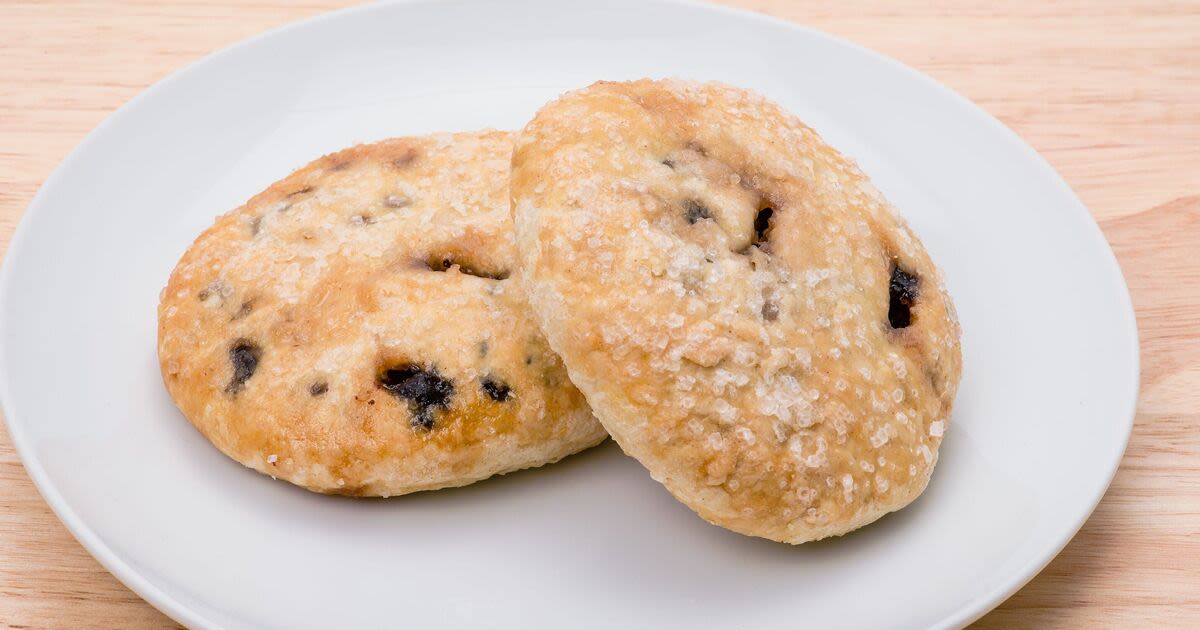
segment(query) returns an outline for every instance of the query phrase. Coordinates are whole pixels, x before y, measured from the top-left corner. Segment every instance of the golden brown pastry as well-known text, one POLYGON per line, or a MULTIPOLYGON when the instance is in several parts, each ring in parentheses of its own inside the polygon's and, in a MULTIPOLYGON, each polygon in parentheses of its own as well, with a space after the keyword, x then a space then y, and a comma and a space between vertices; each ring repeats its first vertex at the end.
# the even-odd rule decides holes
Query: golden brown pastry
POLYGON ((159 310, 159 356, 165 384, 182 412, 218 448, 244 465, 315 491, 362 496, 384 496, 469 483, 496 474, 552 462, 601 441, 605 435, 532 320, 522 293, 509 277, 515 258, 507 186, 512 137, 502 131, 394 139, 325 156, 270 187, 203 233, 182 258, 163 293, 159 310))

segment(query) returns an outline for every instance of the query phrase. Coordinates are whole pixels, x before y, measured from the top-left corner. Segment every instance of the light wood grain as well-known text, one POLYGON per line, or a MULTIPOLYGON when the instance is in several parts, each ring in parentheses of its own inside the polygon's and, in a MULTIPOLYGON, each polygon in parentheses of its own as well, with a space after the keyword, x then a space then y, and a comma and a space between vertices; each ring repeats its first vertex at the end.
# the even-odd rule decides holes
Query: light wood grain
MULTIPOLYGON (((981 621, 978 627, 1200 627, 1200 2, 1090 0, 997 2, 993 0, 800 2, 780 0, 724 0, 843 36, 912 65, 968 96, 1022 135, 1062 173, 1100 222, 1124 269, 1136 307, 1142 343, 1143 383, 1135 429, 1124 462, 1103 502, 1069 547, 1023 590, 981 621)), ((119 0, 111 2, 0 2, 0 252, 5 249, 17 222, 35 191, 66 153, 101 119, 151 83, 219 47, 282 24, 349 4, 333 0, 184 1, 119 0)), ((0 432, 0 623, 12 628, 160 628, 174 625, 112 578, 74 541, 41 500, 19 462, 6 433, 0 432)))

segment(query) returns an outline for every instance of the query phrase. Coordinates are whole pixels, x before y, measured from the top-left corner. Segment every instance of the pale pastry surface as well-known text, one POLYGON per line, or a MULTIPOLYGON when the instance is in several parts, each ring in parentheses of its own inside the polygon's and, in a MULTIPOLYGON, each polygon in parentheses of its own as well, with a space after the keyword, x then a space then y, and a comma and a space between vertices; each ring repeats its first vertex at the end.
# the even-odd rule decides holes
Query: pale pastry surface
POLYGON ((625 83, 601 82, 548 103, 518 136, 510 181, 523 285, 548 340, 614 439, 674 495, 708 521, 742 533, 794 544, 848 532, 910 503, 924 490, 936 463, 961 374, 960 328, 940 274, 915 234, 860 170, 793 115, 755 93, 721 84, 644 80, 625 83))

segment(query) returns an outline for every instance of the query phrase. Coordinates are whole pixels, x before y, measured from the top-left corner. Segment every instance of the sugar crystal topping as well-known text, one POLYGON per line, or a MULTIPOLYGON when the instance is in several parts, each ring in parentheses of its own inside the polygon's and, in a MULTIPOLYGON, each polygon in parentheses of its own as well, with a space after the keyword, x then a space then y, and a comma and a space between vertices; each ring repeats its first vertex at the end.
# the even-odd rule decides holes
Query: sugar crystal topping
POLYGON ((694 479, 697 487, 720 488, 731 513, 792 514, 780 528, 853 521, 881 505, 912 500, 933 463, 957 380, 958 333, 935 268, 915 238, 854 164, 823 143, 812 130, 758 95, 716 84, 641 81, 628 84, 602 84, 567 95, 547 107, 522 134, 514 160, 514 206, 531 287, 554 286, 555 304, 539 303, 555 349, 580 362, 573 366, 595 394, 630 400, 637 418, 607 417, 611 433, 658 476, 694 479), (910 306, 913 320, 902 330, 889 325, 889 281, 897 260, 922 283, 910 306))

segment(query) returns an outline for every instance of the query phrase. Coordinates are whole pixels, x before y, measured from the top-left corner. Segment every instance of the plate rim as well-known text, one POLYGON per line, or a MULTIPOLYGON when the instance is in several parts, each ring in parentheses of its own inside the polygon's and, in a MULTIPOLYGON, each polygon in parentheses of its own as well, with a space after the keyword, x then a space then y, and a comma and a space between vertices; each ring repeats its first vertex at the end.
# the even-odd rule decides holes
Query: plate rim
MULTIPOLYGON (((1080 239, 1091 239, 1105 255, 1106 276, 1117 283, 1114 289, 1119 299, 1129 353, 1133 360, 1126 375, 1133 383, 1133 395, 1122 417, 1126 419, 1119 447, 1114 451, 1108 472, 1089 501, 1087 510, 1066 528, 1066 532, 1052 545, 1052 552, 1031 560, 989 590, 963 603, 938 622, 938 627, 963 627, 982 617, 1026 585, 1063 551, 1095 511, 1119 469, 1130 440, 1141 393, 1141 354, 1137 319, 1127 281, 1114 252, 1097 221, 1063 177, 1041 154, 1006 124, 959 92, 921 71, 890 56, 850 40, 798 22, 751 10, 693 0, 648 0, 655 3, 697 11, 707 11, 778 28, 786 28, 866 56, 952 100, 981 123, 991 127, 1041 169, 1052 175, 1053 186, 1069 200, 1076 219, 1086 226, 1080 239)), ((108 115, 79 141, 44 180, 18 220, 0 267, 0 340, 6 337, 9 324, 4 315, 8 311, 14 272, 9 260, 20 256, 26 244, 29 222, 44 204, 45 192, 59 185, 64 173, 107 129, 136 111, 143 102, 171 84, 183 80, 207 63, 290 31, 308 28, 320 22, 343 19, 351 15, 405 5, 434 4, 434 0, 393 0, 331 10, 281 25, 224 46, 187 63, 143 89, 108 115)), ((13 410, 8 378, 0 371, 0 411, 22 465, 41 496, 68 531, 110 574, 148 603, 177 622, 189 627, 217 628, 221 626, 158 587, 102 541, 61 495, 35 455, 13 410)), ((470 4, 487 0, 454 0, 458 4, 470 4)), ((570 0, 577 4, 588 4, 587 0, 570 0)))

